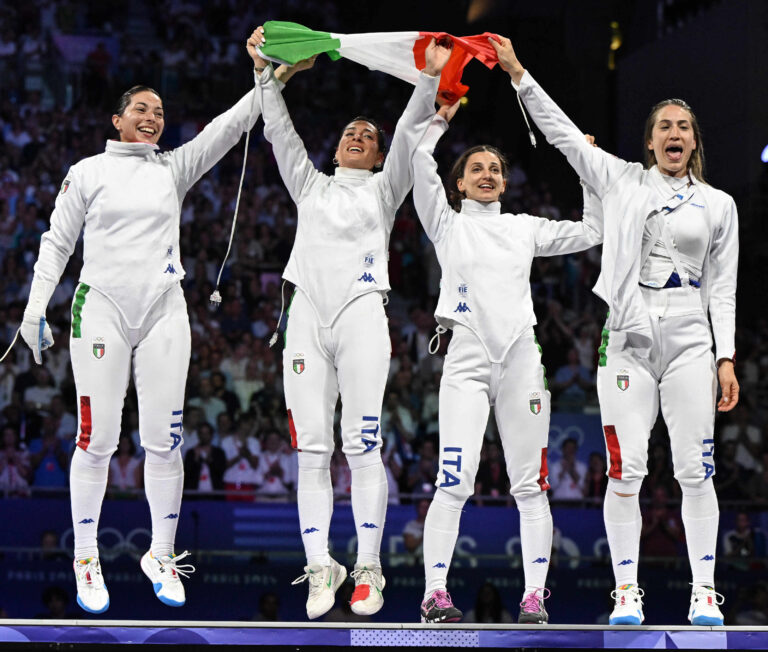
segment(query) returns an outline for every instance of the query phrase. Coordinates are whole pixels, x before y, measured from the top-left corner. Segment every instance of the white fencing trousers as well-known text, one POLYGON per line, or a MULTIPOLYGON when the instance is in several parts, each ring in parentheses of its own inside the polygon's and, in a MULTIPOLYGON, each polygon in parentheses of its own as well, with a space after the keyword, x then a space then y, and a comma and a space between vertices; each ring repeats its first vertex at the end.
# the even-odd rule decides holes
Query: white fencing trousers
POLYGON ((546 389, 540 351, 532 328, 517 339, 500 363, 491 363, 485 348, 475 334, 466 327, 456 324, 446 357, 439 391, 440 468, 436 484, 439 492, 447 492, 456 498, 465 500, 473 494, 485 429, 491 405, 495 406, 495 415, 511 485, 510 493, 515 496, 531 495, 548 490, 546 457, 550 416, 550 392, 546 389))
POLYGON ((391 349, 387 320, 380 292, 371 292, 356 298, 345 307, 330 326, 322 327, 310 302, 304 293, 297 289, 291 302, 283 354, 283 369, 285 396, 293 447, 302 452, 325 455, 329 461, 334 448, 333 431, 334 411, 340 394, 342 405, 341 423, 342 449, 346 456, 366 455, 381 448, 380 420, 384 390, 388 374, 391 349))
POLYGON ((628 343, 624 333, 603 331, 603 350, 598 368, 597 386, 609 465, 608 476, 620 480, 639 480, 647 474, 647 455, 650 432, 657 417, 660 405, 669 433, 676 479, 681 483, 697 484, 714 475, 713 440, 716 391, 716 376, 710 327, 700 301, 699 290, 689 287, 656 290, 642 288, 651 317, 653 343, 648 359, 640 358, 628 343))
POLYGON ((180 285, 173 286, 155 302, 139 328, 129 328, 115 305, 104 294, 80 282, 73 301, 70 351, 79 408, 77 446, 83 450, 103 457, 108 461, 118 444, 123 406, 132 366, 138 401, 140 438, 143 448, 164 457, 182 445, 182 414, 191 343, 189 322, 183 292, 180 285))

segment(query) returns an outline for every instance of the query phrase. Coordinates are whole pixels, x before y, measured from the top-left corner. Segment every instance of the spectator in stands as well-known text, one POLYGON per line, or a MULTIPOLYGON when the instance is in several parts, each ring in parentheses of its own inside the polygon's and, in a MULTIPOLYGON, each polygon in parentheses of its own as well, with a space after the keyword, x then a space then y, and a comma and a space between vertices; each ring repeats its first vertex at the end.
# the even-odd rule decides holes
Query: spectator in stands
POLYGON ((736 516, 736 522, 734 528, 724 533, 722 538, 724 555, 731 560, 734 567, 745 570, 749 569, 756 570, 762 569, 765 565, 764 558, 766 554, 766 538, 762 530, 753 526, 749 514, 745 512, 739 512, 736 516))
POLYGON ((479 465, 475 485, 476 504, 482 505, 481 497, 487 496, 497 498, 503 497, 509 499, 510 483, 505 462, 500 445, 496 441, 484 442, 485 455, 481 454, 481 461, 479 465))
POLYGON ((108 480, 108 487, 119 490, 134 489, 140 488, 143 483, 143 467, 142 460, 136 457, 136 447, 130 435, 120 435, 116 452, 110 460, 108 480))
POLYGON ((607 486, 607 468, 605 456, 601 453, 597 452, 592 452, 589 456, 589 461, 585 478, 584 493, 584 497, 592 500, 598 504, 602 504, 607 486))
POLYGON ((747 404, 730 414, 731 422, 720 431, 720 442, 736 441, 735 461, 744 472, 741 477, 745 478, 754 473, 760 472, 762 468, 761 456, 763 452, 762 443, 762 435, 759 427, 751 423, 751 412, 747 404))
POLYGON ((561 458, 550 466, 548 475, 552 498, 558 500, 579 500, 584 497, 585 481, 587 473, 587 467, 581 460, 577 459, 578 443, 574 438, 568 438, 561 444, 561 458))
POLYGON ((595 384, 591 371, 580 363, 578 350, 573 348, 568 351, 567 364, 558 368, 553 379, 552 388, 556 395, 557 407, 562 411, 579 411, 587 401, 588 394, 594 390, 595 384))
POLYGON ((188 405, 192 407, 198 407, 202 409, 205 420, 210 424, 216 423, 218 415, 227 410, 226 403, 220 398, 214 395, 214 388, 211 378, 201 378, 198 395, 188 401, 188 405))
MULTIPOLYGON (((403 530, 403 540, 405 549, 412 555, 409 559, 409 564, 412 565, 422 564, 422 548, 424 529, 424 525, 431 500, 427 499, 420 499, 416 504, 416 517, 407 522, 403 530)), ((428 485, 426 489, 432 489, 428 485)))
POLYGON ((297 474, 296 456, 276 429, 271 429, 266 432, 263 441, 262 451, 259 457, 258 471, 260 478, 260 486, 257 493, 260 500, 271 500, 285 503, 289 498, 294 488, 297 474))
POLYGON ((642 554, 647 556, 668 557, 677 558, 680 545, 684 540, 681 520, 677 510, 671 510, 668 505, 669 495, 664 487, 657 487, 654 492, 650 508, 643 518, 641 537, 642 554))
POLYGON ((33 486, 38 487, 67 487, 68 458, 67 451, 62 441, 57 436, 54 428, 44 428, 41 437, 31 441, 29 445, 30 461, 33 477, 33 486))
MULTIPOLYGON (((228 491, 236 493, 227 494, 229 499, 254 500, 252 495, 239 495, 235 492, 254 492, 260 481, 260 475, 258 471, 259 459, 261 452, 261 444, 255 433, 254 421, 249 415, 243 414, 237 422, 235 433, 228 435, 222 439, 221 446, 226 458, 226 470, 223 477, 225 487, 228 491)), ((220 420, 225 417, 225 413, 221 413, 220 420)))
POLYGON ((184 460, 184 488, 206 492, 213 490, 220 490, 224 488, 223 474, 226 468, 226 458, 222 449, 212 443, 214 431, 210 423, 204 422, 198 426, 198 444, 186 453, 184 460))
POLYGON ((18 435, 15 429, 10 426, 4 426, 2 430, 2 449, 0 449, 0 495, 18 496, 28 494, 31 475, 30 458, 25 446, 19 442, 18 435))

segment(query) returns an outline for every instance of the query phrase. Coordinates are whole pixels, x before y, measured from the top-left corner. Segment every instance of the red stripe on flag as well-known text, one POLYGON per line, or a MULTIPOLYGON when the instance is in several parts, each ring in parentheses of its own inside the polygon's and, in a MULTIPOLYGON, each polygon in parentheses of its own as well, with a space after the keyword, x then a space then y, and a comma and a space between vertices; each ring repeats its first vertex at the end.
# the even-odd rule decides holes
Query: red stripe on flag
POLYGON ((426 65, 425 50, 434 37, 437 41, 448 38, 453 44, 451 57, 442 71, 438 94, 441 104, 445 103, 452 104, 465 95, 469 87, 461 83, 461 78, 465 67, 472 58, 476 58, 491 70, 498 62, 498 58, 494 49, 488 41, 488 37, 497 35, 486 32, 480 35, 457 37, 441 32, 420 32, 421 38, 415 42, 413 50, 415 67, 419 70, 423 70, 426 65))
POLYGON ((80 433, 78 439, 77 446, 86 451, 90 443, 92 431, 92 421, 90 397, 88 396, 81 396, 80 401, 80 433))
POLYGON ((622 477, 622 459, 620 446, 615 428, 613 425, 603 427, 605 438, 610 460, 609 477, 620 480, 622 477))
POLYGON ((287 411, 288 419, 288 423, 291 440, 291 444, 292 448, 298 450, 297 441, 297 434, 294 421, 292 416, 292 412, 289 408, 287 411))
POLYGON ((541 459, 538 483, 542 491, 546 491, 550 489, 550 486, 547 481, 548 472, 547 453, 547 447, 543 447, 541 453, 541 459))

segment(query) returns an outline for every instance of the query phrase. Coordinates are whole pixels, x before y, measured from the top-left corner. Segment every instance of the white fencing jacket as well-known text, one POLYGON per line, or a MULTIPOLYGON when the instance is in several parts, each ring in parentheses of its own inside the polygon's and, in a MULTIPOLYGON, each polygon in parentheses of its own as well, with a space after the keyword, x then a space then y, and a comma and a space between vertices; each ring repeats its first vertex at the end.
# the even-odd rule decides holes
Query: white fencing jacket
POLYGON ((434 244, 442 272, 440 295, 435 314, 438 323, 446 329, 461 324, 472 330, 485 347, 491 362, 501 363, 516 340, 536 323, 530 288, 530 271, 534 256, 551 256, 580 251, 600 243, 602 238, 602 219, 599 199, 584 187, 585 206, 582 221, 557 221, 525 214, 501 214, 499 201, 487 203, 464 199, 459 213, 449 205, 432 153, 437 141, 449 126, 441 116, 435 117, 413 157, 414 177, 414 204, 427 235, 434 244))
MULTIPOLYGON (((215 118, 191 141, 171 151, 159 153, 156 145, 108 140, 104 153, 84 159, 70 168, 56 201, 50 222, 50 230, 42 235, 39 256, 35 266, 34 282, 53 291, 73 251, 82 228, 84 248, 80 281, 100 291, 114 303, 130 328, 138 328, 156 300, 184 276, 179 249, 181 203, 190 187, 237 143, 243 132, 254 126, 259 114, 255 88, 229 110, 215 118)), ((51 296, 48 292, 42 302, 43 309, 51 296)))
POLYGON ((643 233, 647 219, 657 215, 665 209, 672 209, 671 220, 678 210, 699 215, 706 227, 708 239, 701 262, 700 293, 703 310, 709 312, 714 338, 717 360, 734 358, 735 302, 738 255, 738 222, 736 206, 731 196, 690 176, 693 183, 684 194, 674 196, 656 166, 647 171, 640 163, 629 163, 588 144, 583 135, 526 70, 518 87, 513 83, 530 114, 549 142, 560 150, 580 176, 602 200, 605 219, 601 274, 593 291, 608 303, 610 312, 606 327, 611 330, 627 332, 641 355, 646 355, 651 343, 650 317, 639 287, 643 233))
POLYGON ((275 81, 271 65, 258 78, 266 139, 270 142, 283 180, 298 209, 298 222, 295 242, 283 277, 301 289, 310 302, 322 326, 330 326, 344 307, 358 296, 375 291, 384 293, 390 289, 388 274, 388 246, 396 211, 412 186, 411 157, 434 113, 434 100, 440 78, 421 73, 411 98, 397 126, 381 173, 340 167, 330 176, 316 170, 296 132, 275 81))

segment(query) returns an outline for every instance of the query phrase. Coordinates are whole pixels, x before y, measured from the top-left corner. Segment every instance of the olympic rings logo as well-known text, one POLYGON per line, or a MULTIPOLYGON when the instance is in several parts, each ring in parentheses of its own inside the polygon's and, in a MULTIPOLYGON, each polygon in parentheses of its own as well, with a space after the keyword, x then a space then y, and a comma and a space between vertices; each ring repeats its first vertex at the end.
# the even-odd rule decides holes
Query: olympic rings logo
MULTIPOLYGON (((134 528, 125 535, 119 529, 108 527, 98 530, 99 555, 102 560, 111 561, 125 554, 130 556, 137 561, 149 550, 151 542, 151 531, 146 528, 134 528)), ((74 549, 74 533, 72 527, 62 534, 60 541, 60 548, 66 550, 74 549)))

